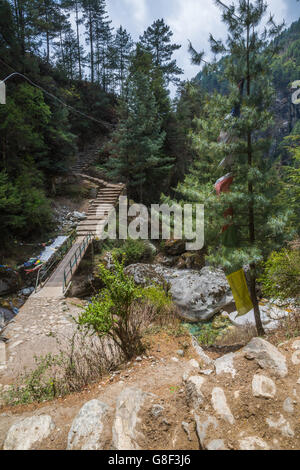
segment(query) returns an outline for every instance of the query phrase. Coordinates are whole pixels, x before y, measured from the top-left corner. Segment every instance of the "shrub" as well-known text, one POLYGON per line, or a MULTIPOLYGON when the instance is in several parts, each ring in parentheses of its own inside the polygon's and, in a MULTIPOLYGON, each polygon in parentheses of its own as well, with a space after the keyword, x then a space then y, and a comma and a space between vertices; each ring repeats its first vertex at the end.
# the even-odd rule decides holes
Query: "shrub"
POLYGON ((143 240, 139 239, 135 240, 128 238, 124 243, 124 244, 119 247, 113 248, 112 255, 119 261, 124 260, 126 266, 128 265, 137 263, 143 261, 150 261, 153 257, 153 252, 150 245, 143 240))
POLYGON ((11 386, 7 392, 3 395, 4 402, 10 405, 25 404, 36 402, 41 402, 53 399, 58 396, 65 394, 67 390, 64 381, 58 378, 57 371, 62 365, 63 360, 62 355, 54 356, 50 354, 40 358, 35 357, 36 367, 35 369, 27 374, 24 374, 20 376, 15 384, 11 386))
POLYGON ((74 392, 78 392, 82 390, 88 385, 99 381, 109 371, 115 370, 121 362, 121 358, 113 344, 105 339, 87 337, 83 331, 78 330, 69 340, 66 347, 59 354, 55 355, 48 354, 35 359, 36 365, 33 370, 23 374, 18 377, 15 384, 10 386, 8 390, 2 393, 0 397, 2 402, 8 405, 14 405, 25 404, 48 401, 74 392))
POLYGON ((106 287, 92 300, 92 302, 78 318, 78 325, 85 326, 93 333, 101 337, 107 336, 112 339, 127 360, 131 359, 134 355, 139 354, 145 349, 142 343, 142 329, 152 322, 156 316, 162 315, 163 309, 170 304, 170 300, 161 288, 154 287, 146 289, 136 285, 133 279, 124 273, 124 261, 120 263, 115 257, 114 260, 114 272, 112 272, 102 265, 99 265, 99 275, 106 287))
POLYGON ((295 298, 298 304, 300 300, 300 250, 294 250, 282 249, 281 251, 272 253, 264 266, 264 272, 260 279, 262 286, 263 292, 266 296, 271 297, 279 298, 283 300, 290 298, 295 298))

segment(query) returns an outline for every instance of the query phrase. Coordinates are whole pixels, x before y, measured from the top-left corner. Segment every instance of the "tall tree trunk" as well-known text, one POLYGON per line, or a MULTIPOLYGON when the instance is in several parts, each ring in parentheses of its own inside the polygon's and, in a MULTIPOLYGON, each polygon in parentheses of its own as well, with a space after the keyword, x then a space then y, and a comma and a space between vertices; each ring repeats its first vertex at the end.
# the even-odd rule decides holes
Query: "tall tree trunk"
POLYGON ((78 3, 76 0, 75 4, 76 20, 77 42, 77 46, 78 62, 79 73, 79 77, 80 81, 82 79, 81 60, 80 42, 79 29, 79 20, 78 7, 78 3))
POLYGON ((46 28, 47 28, 46 32, 46 36, 47 52, 46 51, 47 56, 46 57, 47 63, 49 63, 50 57, 50 44, 49 29, 48 24, 49 26, 48 19, 48 15, 47 6, 46 9, 45 14, 46 24, 46 28))
POLYGON ((23 7, 22 2, 21 0, 18 0, 17 5, 18 3, 18 22, 20 33, 19 38, 20 36, 21 48, 21 53, 24 58, 26 50, 25 45, 25 28, 24 11, 23 7))
POLYGON ((90 59, 91 77, 91 82, 94 83, 94 59, 93 40, 93 31, 92 14, 90 10, 89 15, 89 30, 90 48, 90 59))
POLYGON ((64 70, 66 69, 65 56, 63 44, 62 35, 62 31, 60 28, 60 44, 62 60, 64 70))
MULTIPOLYGON (((254 312, 257 331, 259 336, 263 336, 265 334, 261 319, 259 305, 256 292, 256 266, 254 262, 250 266, 250 292, 252 301, 254 308, 254 312)), ((250 196, 248 211, 249 229, 249 236, 250 242, 253 246, 255 242, 255 231, 254 210, 254 206, 253 197, 254 189, 252 181, 248 181, 248 192, 250 196)), ((248 99, 250 96, 251 87, 250 64, 250 52, 249 48, 250 42, 250 26, 248 23, 247 28, 247 93, 248 99)), ((248 163, 249 171, 252 167, 252 135, 251 131, 248 131, 247 139, 247 143, 248 163)), ((249 11, 249 0, 248 1, 248 13, 249 11)))

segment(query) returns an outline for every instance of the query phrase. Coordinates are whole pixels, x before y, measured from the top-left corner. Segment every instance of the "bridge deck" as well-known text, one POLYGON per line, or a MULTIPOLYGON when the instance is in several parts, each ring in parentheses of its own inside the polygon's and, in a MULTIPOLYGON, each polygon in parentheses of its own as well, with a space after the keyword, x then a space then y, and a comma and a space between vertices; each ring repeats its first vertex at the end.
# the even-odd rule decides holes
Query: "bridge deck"
POLYGON ((109 215, 110 209, 118 204, 119 196, 124 192, 125 186, 122 184, 110 184, 106 183, 102 180, 96 178, 92 178, 86 175, 81 175, 83 178, 92 180, 93 182, 98 181, 99 189, 96 199, 91 202, 87 218, 78 225, 77 230, 78 235, 71 248, 47 281, 43 288, 31 295, 34 297, 51 298, 59 298, 64 296, 64 289, 65 273, 72 262, 72 259, 76 256, 77 261, 67 276, 67 284, 71 280, 77 269, 79 264, 87 250, 88 246, 92 239, 99 236, 104 228, 109 215), (82 247, 84 241, 88 235, 92 236, 86 246, 82 247))

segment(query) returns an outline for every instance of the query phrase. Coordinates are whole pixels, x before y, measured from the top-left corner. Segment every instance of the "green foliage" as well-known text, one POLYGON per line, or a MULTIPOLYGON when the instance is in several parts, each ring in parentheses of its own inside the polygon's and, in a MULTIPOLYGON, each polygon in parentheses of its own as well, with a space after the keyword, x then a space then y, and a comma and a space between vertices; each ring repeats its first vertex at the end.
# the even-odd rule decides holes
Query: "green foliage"
POLYGON ((142 296, 144 301, 147 301, 155 307, 157 311, 157 315, 163 314, 166 308, 172 306, 172 300, 170 295, 166 293, 163 287, 157 286, 150 286, 142 289, 142 296))
POLYGON ((169 300, 160 288, 151 288, 149 291, 135 285, 134 279, 124 273, 124 262, 120 263, 114 258, 114 271, 107 270, 103 265, 99 265, 99 274, 105 286, 86 309, 78 318, 78 324, 87 327, 92 333, 100 337, 109 336, 122 352, 127 360, 131 359, 134 355, 142 352, 144 348, 141 340, 142 328, 147 326, 147 321, 153 320, 152 316, 161 315, 163 308, 169 304, 169 300), (151 319, 147 318, 150 313, 151 319))
POLYGON ((51 214, 49 202, 46 198, 43 188, 42 177, 40 173, 34 167, 32 159, 28 158, 26 162, 23 162, 22 169, 19 176, 12 182, 9 181, 8 174, 4 171, 0 172, 0 202, 1 222, 2 228, 0 237, 4 241, 12 234, 21 234, 24 238, 33 231, 40 232, 50 227, 51 223, 51 214))
POLYGON ((140 262, 151 261, 153 257, 153 252, 150 245, 143 240, 135 240, 128 238, 130 239, 125 240, 122 245, 113 249, 112 252, 113 256, 119 261, 124 260, 125 265, 128 265, 140 262))
POLYGON ((102 265, 99 265, 99 274, 105 286, 105 287, 86 309, 78 318, 78 324, 87 326, 92 332, 100 337, 107 336, 111 337, 124 354, 126 359, 130 359, 134 354, 139 353, 142 349, 140 334, 139 330, 132 320, 132 307, 134 302, 141 298, 141 291, 136 286, 132 278, 125 275, 124 270, 124 265, 115 260, 114 261, 115 272, 111 272, 102 265))
POLYGON ((175 60, 172 60, 173 53, 181 47, 180 45, 171 43, 173 33, 168 25, 166 25, 163 19, 158 19, 148 28, 140 38, 140 41, 143 48, 152 54, 153 59, 155 66, 159 68, 168 83, 169 82, 178 83, 178 76, 182 74, 183 72, 177 65, 175 60))
POLYGON ((251 53, 247 42, 245 25, 250 24, 255 28, 263 16, 266 7, 264 3, 250 3, 249 11, 246 2, 239 2, 236 9, 223 18, 228 27, 228 37, 224 45, 210 37, 212 48, 220 48, 224 56, 222 63, 224 67, 223 74, 229 85, 229 94, 224 96, 214 93, 205 100, 199 117, 194 122, 195 127, 190 134, 192 147, 196 154, 193 165, 182 184, 178 185, 177 190, 181 197, 181 202, 205 203, 205 239, 209 254, 209 261, 214 264, 223 266, 228 273, 232 272, 243 265, 256 263, 273 250, 280 248, 286 235, 284 231, 289 215, 278 199, 280 184, 280 176, 274 163, 268 157, 271 142, 268 133, 273 124, 271 110, 274 97, 269 78, 270 62, 274 50, 265 46, 281 30, 274 25, 262 35, 249 31, 251 53), (234 180, 229 192, 217 196, 214 186, 215 182, 229 171, 233 174, 234 180), (235 237, 226 241, 221 228, 228 224, 235 237), (250 75, 251 79, 245 81, 244 95, 240 96, 237 85, 241 79, 250 75), (226 143, 218 142, 221 129, 232 137, 226 143), (238 118, 229 113, 241 101, 241 113, 238 118), (233 162, 224 168, 220 166, 221 160, 230 156, 233 162), (233 217, 224 218, 225 211, 231 207, 233 211, 233 217), (237 14, 239 21, 232 20, 233 14, 237 14), (249 53, 249 62, 245 59, 249 53))
POLYGON ((39 358, 35 357, 36 366, 34 370, 27 374, 23 374, 14 385, 13 385, 3 394, 3 398, 6 404, 11 405, 27 404, 35 402, 42 402, 56 398, 65 394, 66 393, 64 382, 55 376, 55 369, 60 368, 63 362, 63 359, 61 355, 54 356, 50 354, 39 358))
POLYGON ((300 301, 300 250, 293 250, 283 249, 280 251, 272 253, 264 265, 264 272, 260 280, 262 284, 263 291, 266 296, 285 300, 289 298, 295 298, 298 304, 300 301))
POLYGON ((183 324, 189 331, 192 335, 196 337, 200 345, 206 346, 210 346, 215 345, 217 340, 223 335, 226 330, 231 324, 230 320, 219 316, 208 322, 201 322, 194 324, 183 324))
POLYGON ((294 132, 283 140, 282 146, 288 153, 291 159, 290 164, 282 167, 283 179, 281 186, 280 200, 283 207, 288 208, 291 213, 290 220, 290 229, 293 235, 293 228, 299 235, 300 229, 300 136, 298 128, 296 124, 294 132))
POLYGON ((117 129, 112 135, 111 156, 105 166, 108 176, 118 180, 122 179, 126 183, 129 197, 140 202, 154 201, 160 191, 161 179, 166 178, 172 167, 172 159, 163 154, 163 146, 165 138, 165 133, 162 129, 162 121, 153 89, 149 77, 151 69, 151 57, 137 48, 135 60, 138 60, 139 66, 135 65, 134 70, 128 80, 127 102, 122 104, 119 112, 120 118, 117 129), (146 74, 145 67, 148 69, 146 74))

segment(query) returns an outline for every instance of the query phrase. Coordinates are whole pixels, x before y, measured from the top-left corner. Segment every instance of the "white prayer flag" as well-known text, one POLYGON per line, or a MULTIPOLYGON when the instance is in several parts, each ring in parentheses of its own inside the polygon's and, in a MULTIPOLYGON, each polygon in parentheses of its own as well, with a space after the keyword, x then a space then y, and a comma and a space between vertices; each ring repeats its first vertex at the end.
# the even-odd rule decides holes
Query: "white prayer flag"
POLYGON ((1 81, 0 84, 0 104, 4 104, 5 106, 6 102, 6 87, 5 82, 1 81))

